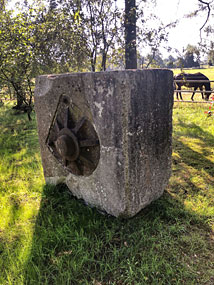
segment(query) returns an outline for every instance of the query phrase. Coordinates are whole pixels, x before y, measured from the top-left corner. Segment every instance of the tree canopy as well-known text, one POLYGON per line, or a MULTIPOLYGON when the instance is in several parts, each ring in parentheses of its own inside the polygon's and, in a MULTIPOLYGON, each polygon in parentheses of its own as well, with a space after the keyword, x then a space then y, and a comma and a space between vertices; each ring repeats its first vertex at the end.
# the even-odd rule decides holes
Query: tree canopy
MULTIPOLYGON (((126 10, 121 9, 116 0, 47 0, 17 1, 17 5, 11 9, 11 1, 0 0, 0 86, 6 86, 15 92, 18 107, 24 105, 31 107, 35 78, 38 74, 86 71, 104 71, 108 69, 125 68, 125 54, 136 54, 136 46, 138 50, 136 59, 129 61, 134 65, 129 68, 156 66, 175 66, 177 58, 162 59, 159 49, 162 43, 167 43, 168 32, 176 23, 163 25, 157 16, 150 11, 149 15, 145 14, 146 7, 155 5, 155 0, 149 1, 145 0, 135 3, 135 0, 125 0, 126 10), (148 57, 141 53, 145 48, 148 52, 148 57), (125 41, 128 30, 130 38, 129 42, 125 41), (131 11, 129 16, 127 10, 131 11), (155 24, 151 25, 153 20, 155 24)), ((189 46, 179 60, 182 65, 192 66, 199 63, 199 57, 200 53, 196 48, 189 46)), ((205 1, 200 1, 199 9, 205 9, 209 8, 205 1)), ((210 48, 209 61, 212 65, 213 59, 213 48, 210 48)), ((211 33, 213 28, 208 26, 206 21, 206 31, 211 33)))

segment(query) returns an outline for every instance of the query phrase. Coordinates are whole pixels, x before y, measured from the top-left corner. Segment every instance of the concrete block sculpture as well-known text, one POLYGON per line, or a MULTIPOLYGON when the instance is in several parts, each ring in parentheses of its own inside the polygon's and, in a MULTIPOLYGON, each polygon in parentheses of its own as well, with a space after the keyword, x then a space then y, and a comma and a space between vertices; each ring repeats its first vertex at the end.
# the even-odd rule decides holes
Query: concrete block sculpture
POLYGON ((55 75, 45 75, 37 78, 35 93, 35 105, 44 174, 47 183, 56 184, 63 181, 75 196, 84 200, 89 204, 97 207, 116 217, 132 217, 147 205, 161 196, 167 184, 171 173, 172 131, 173 75, 171 71, 167 70, 153 69, 149 70, 131 70, 89 73, 74 73, 55 75))

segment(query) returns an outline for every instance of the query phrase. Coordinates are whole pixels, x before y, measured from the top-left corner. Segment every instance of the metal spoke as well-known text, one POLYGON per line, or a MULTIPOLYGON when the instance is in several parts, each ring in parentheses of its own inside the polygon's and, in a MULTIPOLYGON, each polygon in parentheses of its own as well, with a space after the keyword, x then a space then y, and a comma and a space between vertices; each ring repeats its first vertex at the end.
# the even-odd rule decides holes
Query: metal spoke
POLYGON ((86 118, 84 117, 78 121, 75 128, 73 129, 74 133, 77 133, 81 128, 86 121, 86 118))
POLYGON ((70 115, 70 110, 68 106, 66 114, 65 119, 64 127, 67 128, 68 126, 69 119, 70 115))
POLYGON ((60 126, 58 120, 56 118, 56 123, 55 124, 57 131, 58 134, 60 130, 60 126))
POLYGON ((72 170, 75 174, 82 175, 83 174, 77 162, 76 161, 72 161, 72 163, 71 161, 67 167, 71 169, 72 169, 72 170))
POLYGON ((69 101, 68 103, 63 101, 63 105, 62 108, 59 107, 54 120, 50 128, 50 132, 47 139, 47 144, 50 150, 55 157, 58 161, 67 171, 76 175, 84 175, 88 176, 93 172, 97 165, 99 160, 100 145, 98 137, 92 123, 83 114, 79 113, 79 107, 78 109, 73 106, 71 107, 69 101))
POLYGON ((83 140, 80 140, 79 142, 79 146, 82 147, 86 147, 95 146, 99 145, 99 141, 95 139, 87 139, 83 140))
POLYGON ((68 160, 64 159, 66 158, 63 158, 63 162, 66 167, 67 167, 68 163, 68 160))
POLYGON ((92 161, 85 157, 81 155, 80 154, 79 158, 81 161, 87 164, 91 167, 94 168, 94 163, 92 161))
POLYGON ((56 117, 56 121, 55 124, 57 129, 57 133, 58 132, 65 127, 63 125, 56 117))

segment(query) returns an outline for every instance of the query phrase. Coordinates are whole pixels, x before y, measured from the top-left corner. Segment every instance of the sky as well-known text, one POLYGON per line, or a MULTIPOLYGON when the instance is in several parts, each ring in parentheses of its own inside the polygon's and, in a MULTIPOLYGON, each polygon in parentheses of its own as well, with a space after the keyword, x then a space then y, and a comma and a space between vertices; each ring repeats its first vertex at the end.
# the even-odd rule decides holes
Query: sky
POLYGON ((180 21, 175 28, 171 29, 168 38, 170 47, 177 48, 181 52, 188 44, 195 45, 200 41, 200 29, 203 25, 206 19, 206 13, 203 13, 195 18, 186 18, 183 16, 189 14, 198 8, 198 0, 157 0, 157 4, 156 9, 157 14, 164 23, 169 23, 177 19, 180 21))
MULTIPOLYGON (((149 7, 152 7, 150 11, 145 11, 148 16, 151 12, 157 15, 164 24, 168 24, 177 20, 179 21, 175 28, 171 28, 169 31, 168 42, 168 46, 178 50, 182 54, 184 49, 186 48, 188 44, 197 45, 200 41, 200 29, 206 20, 207 12, 200 13, 200 15, 196 17, 192 18, 185 18, 184 16, 194 11, 198 8, 198 0, 156 0, 156 4, 155 8, 151 3, 150 5, 151 0, 147 1, 149 7)), ((120 8, 124 9, 125 4, 125 0, 117 0, 117 4, 120 8)), ((169 53, 166 49, 160 48, 160 50, 164 58, 168 57, 169 53)), ((213 23, 209 23, 214 27, 214 21, 211 16, 210 18, 213 23)), ((172 51, 170 54, 175 56, 179 55, 172 51)), ((142 3, 142 0, 136 0, 136 3, 142 3)), ((145 55, 148 54, 149 50, 145 50, 145 55)), ((10 0, 10 6, 15 1, 10 0)), ((209 2, 214 2, 214 0, 205 0, 209 2)), ((202 34, 203 38, 206 38, 205 34, 202 34)))
MULTIPOLYGON (((204 23, 206 19, 207 14, 205 12, 195 18, 184 18, 185 15, 189 14, 194 11, 198 8, 198 0, 156 0, 157 6, 151 11, 159 17, 164 24, 168 24, 176 20, 180 20, 176 27, 169 30, 168 43, 170 47, 178 49, 181 54, 188 44, 195 45, 200 41, 200 29, 204 23)), ((165 49, 161 49, 161 52, 165 58, 168 56, 168 52, 165 49)), ((117 0, 121 3, 118 5, 124 5, 124 0, 117 0)))

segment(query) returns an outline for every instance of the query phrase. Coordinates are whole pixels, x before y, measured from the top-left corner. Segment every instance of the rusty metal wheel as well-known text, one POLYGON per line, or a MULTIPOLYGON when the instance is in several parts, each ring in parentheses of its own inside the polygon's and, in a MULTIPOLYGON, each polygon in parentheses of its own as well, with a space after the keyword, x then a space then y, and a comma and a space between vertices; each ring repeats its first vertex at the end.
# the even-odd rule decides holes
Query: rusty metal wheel
POLYGON ((46 143, 49 149, 54 156, 63 166, 67 170, 73 174, 77 175, 88 176, 93 173, 97 166, 99 161, 100 153, 100 145, 97 133, 96 132, 91 121, 89 119, 82 115, 80 110, 75 106, 70 106, 69 101, 66 97, 61 100, 61 105, 56 113, 55 119, 50 129, 49 135, 46 143))

